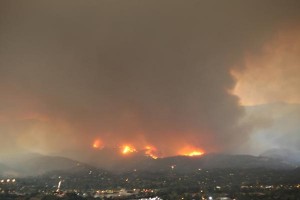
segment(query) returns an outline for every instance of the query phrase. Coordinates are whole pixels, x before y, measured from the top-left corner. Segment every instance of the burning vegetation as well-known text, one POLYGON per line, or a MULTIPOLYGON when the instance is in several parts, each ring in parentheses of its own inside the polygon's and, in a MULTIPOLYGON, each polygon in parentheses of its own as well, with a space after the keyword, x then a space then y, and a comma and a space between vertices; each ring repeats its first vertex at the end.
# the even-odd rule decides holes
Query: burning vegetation
MULTIPOLYGON (((141 152, 147 156, 152 158, 155 159, 159 158, 164 156, 160 154, 158 149, 155 146, 151 145, 147 145, 142 148, 137 148, 134 146, 130 144, 124 144, 119 147, 120 151, 120 154, 126 156, 135 153, 141 152)), ((205 151, 202 149, 192 146, 186 146, 183 148, 179 150, 176 155, 189 156, 201 156, 205 154, 205 151)), ((92 146, 95 149, 102 149, 104 146, 102 140, 98 139, 97 139, 93 141, 92 146)))

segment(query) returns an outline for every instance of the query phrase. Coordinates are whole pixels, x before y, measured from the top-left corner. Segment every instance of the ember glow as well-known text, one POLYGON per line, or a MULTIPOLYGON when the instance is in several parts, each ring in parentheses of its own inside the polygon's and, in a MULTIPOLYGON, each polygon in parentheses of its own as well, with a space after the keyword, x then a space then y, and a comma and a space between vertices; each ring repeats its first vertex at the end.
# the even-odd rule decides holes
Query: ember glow
POLYGON ((157 159, 158 158, 157 153, 157 149, 155 147, 151 146, 146 146, 145 149, 146 149, 145 154, 148 156, 154 158, 152 159, 157 159))
POLYGON ((129 145, 124 145, 121 149, 122 154, 126 155, 132 153, 137 152, 137 151, 133 146, 129 145))

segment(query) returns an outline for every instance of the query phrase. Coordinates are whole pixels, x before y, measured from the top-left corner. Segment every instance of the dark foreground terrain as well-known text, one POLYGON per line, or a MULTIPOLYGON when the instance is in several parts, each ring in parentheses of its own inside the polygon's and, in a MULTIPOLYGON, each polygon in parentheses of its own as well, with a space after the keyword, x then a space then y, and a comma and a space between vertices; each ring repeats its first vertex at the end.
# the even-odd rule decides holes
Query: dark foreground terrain
POLYGON ((192 172, 186 172, 178 171, 174 165, 168 170, 154 172, 134 170, 117 174, 97 169, 86 169, 79 172, 55 171, 41 176, 21 178, 14 178, 2 177, 0 181, 0 199, 6 200, 12 199, 25 200, 38 200, 97 199, 117 199, 121 200, 130 199, 160 199, 168 200, 185 199, 189 200, 212 199, 239 199, 243 200, 258 199, 270 199, 291 200, 300 199, 300 168, 290 170, 258 168, 254 169, 198 169, 192 172))

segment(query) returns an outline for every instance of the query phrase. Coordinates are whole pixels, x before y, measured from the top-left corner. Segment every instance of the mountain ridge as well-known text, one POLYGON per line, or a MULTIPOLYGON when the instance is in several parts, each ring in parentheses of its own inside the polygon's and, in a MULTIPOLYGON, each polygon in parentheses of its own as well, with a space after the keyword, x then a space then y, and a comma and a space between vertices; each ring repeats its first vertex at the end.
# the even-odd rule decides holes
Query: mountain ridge
POLYGON ((109 165, 101 165, 100 163, 105 163, 105 161, 100 162, 97 165, 89 163, 85 163, 59 156, 35 155, 29 155, 28 158, 23 157, 22 160, 18 160, 5 163, 5 162, 0 163, 0 176, 38 176, 54 171, 68 171, 74 173, 82 171, 88 171, 91 169, 101 169, 112 172, 119 173, 136 170, 143 171, 153 171, 151 172, 173 170, 179 172, 191 172, 196 170, 209 169, 224 169, 228 168, 245 169, 258 168, 281 169, 294 169, 298 167, 293 163, 281 160, 276 158, 263 156, 240 155, 214 154, 208 154, 201 156, 196 156, 192 157, 186 156, 177 156, 154 159, 150 157, 138 155, 123 158, 109 165))

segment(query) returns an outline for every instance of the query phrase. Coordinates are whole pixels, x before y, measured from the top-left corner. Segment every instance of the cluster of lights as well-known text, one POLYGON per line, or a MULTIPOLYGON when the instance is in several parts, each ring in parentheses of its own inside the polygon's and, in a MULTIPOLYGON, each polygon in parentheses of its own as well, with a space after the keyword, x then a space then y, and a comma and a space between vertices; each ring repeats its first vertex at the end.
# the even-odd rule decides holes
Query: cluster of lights
POLYGON ((2 183, 15 183, 16 181, 16 179, 5 179, 7 180, 3 179, 0 181, 2 183))

